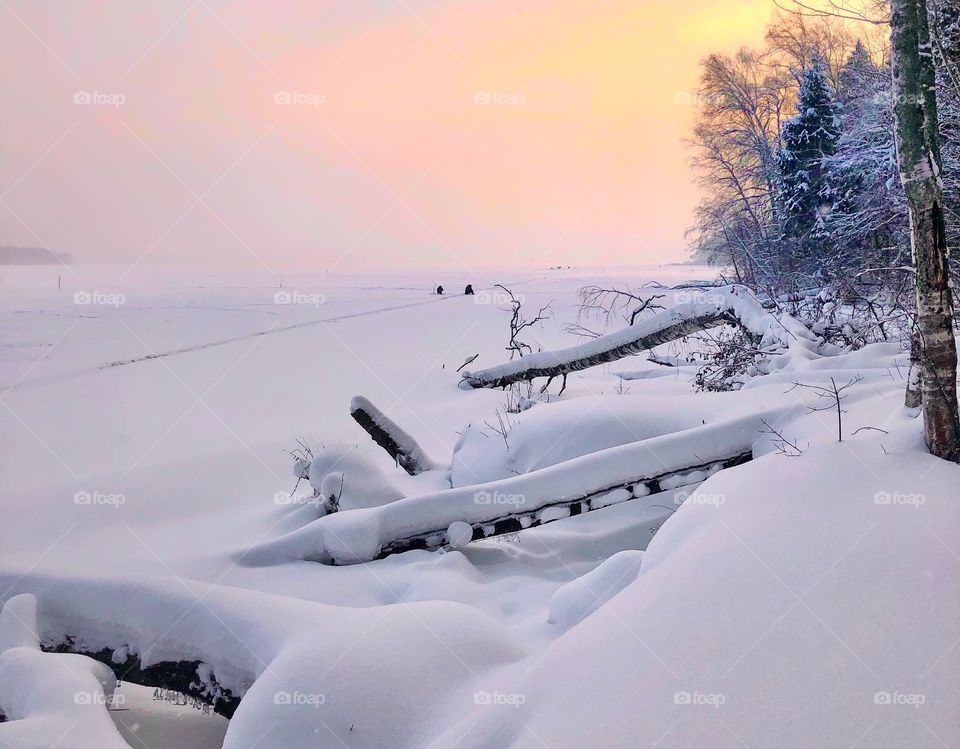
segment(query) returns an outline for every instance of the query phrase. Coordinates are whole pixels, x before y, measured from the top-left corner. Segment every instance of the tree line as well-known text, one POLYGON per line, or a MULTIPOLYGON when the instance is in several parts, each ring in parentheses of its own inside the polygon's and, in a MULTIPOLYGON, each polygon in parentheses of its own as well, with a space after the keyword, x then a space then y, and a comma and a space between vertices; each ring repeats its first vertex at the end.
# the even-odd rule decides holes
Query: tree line
MULTIPOLYGON (((886 28, 877 23, 858 27, 837 16, 781 12, 770 26, 763 49, 744 49, 732 55, 712 55, 703 60, 698 109, 692 142, 696 175, 703 194, 690 233, 697 258, 730 268, 735 279, 776 296, 844 282, 863 271, 911 266, 910 232, 905 192, 898 176, 894 120, 895 95, 891 85, 891 50, 886 28)), ((928 0, 934 57, 938 58, 936 95, 939 109, 946 212, 951 244, 960 238, 960 8, 954 0, 928 0)))
POLYGON ((792 9, 783 7, 769 27, 763 47, 704 59, 697 100, 699 105, 692 141, 697 178, 702 192, 690 232, 695 258, 728 268, 733 280, 748 285, 771 304, 786 305, 826 339, 849 346, 896 337, 910 341, 912 369, 907 388, 907 405, 923 405, 926 442, 933 454, 960 460, 953 305, 950 277, 960 277, 946 250, 960 239, 960 4, 955 0, 879 0, 869 8, 853 11, 834 0, 819 8, 795 0, 792 9))

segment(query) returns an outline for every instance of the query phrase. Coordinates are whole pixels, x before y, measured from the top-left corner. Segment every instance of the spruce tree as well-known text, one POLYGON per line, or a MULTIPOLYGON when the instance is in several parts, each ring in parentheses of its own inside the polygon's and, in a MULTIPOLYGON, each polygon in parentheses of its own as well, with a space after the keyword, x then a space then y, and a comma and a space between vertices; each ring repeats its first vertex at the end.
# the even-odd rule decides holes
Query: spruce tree
POLYGON ((780 219, 786 256, 785 271, 814 274, 821 265, 826 248, 827 233, 824 219, 832 208, 833 194, 826 177, 825 160, 835 153, 841 123, 840 114, 842 108, 828 80, 823 62, 815 59, 801 78, 796 115, 783 124, 777 158, 780 219))

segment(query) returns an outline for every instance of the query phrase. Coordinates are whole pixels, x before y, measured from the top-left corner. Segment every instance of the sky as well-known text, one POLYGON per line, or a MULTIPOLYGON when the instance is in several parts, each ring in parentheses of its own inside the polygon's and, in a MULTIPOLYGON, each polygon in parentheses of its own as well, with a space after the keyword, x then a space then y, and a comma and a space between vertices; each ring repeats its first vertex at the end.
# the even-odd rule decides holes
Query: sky
POLYGON ((71 253, 78 262, 308 266, 329 271, 410 266, 454 267, 627 264, 683 261, 687 256, 683 234, 697 198, 684 139, 690 134, 699 61, 705 54, 759 44, 773 8, 772 0, 446 0, 193 0, 135 3, 124 0, 4 0, 0 5, 0 92, 6 105, 0 128, 0 245, 44 246, 71 253))

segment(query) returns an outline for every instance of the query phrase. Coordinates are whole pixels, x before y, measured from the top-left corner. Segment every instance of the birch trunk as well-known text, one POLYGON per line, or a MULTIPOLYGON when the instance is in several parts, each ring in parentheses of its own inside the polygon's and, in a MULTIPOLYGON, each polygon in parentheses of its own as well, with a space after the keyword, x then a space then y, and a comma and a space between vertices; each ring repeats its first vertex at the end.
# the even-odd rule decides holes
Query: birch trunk
POLYGON ((916 271, 916 300, 921 350, 922 401, 926 444, 932 455, 960 462, 960 427, 956 386, 957 354, 953 329, 952 298, 947 269, 948 258, 944 216, 938 121, 935 94, 935 75, 925 0, 892 0, 891 39, 897 152, 900 173, 909 205, 912 249, 916 271))

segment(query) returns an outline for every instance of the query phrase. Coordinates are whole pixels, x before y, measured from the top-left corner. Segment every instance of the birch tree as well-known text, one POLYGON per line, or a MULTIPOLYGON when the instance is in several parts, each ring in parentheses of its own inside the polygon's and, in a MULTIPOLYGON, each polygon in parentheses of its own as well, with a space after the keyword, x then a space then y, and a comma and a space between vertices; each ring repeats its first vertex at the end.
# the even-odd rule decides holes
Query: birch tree
POLYGON ((960 429, 956 384, 957 356, 953 329, 952 294, 949 282, 938 122, 935 91, 935 73, 926 4, 926 0, 892 0, 891 45, 896 140, 899 170, 909 209, 912 249, 916 273, 916 310, 921 347, 920 358, 925 441, 931 454, 960 463, 960 429))

